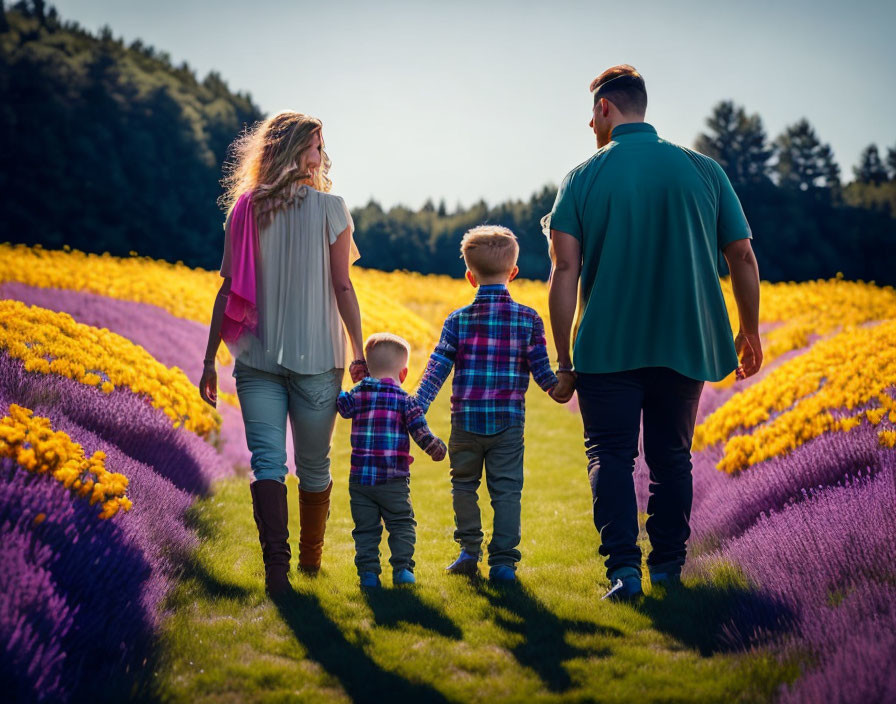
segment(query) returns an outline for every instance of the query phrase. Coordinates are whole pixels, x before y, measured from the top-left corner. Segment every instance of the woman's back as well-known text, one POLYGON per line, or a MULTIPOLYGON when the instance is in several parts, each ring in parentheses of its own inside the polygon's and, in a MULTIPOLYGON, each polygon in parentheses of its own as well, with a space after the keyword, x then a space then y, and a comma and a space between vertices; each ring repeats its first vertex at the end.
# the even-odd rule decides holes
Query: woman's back
MULTIPOLYGON (((259 230, 259 258, 257 276, 257 294, 259 321, 258 337, 246 334, 234 353, 242 364, 273 373, 294 372, 304 374, 317 374, 345 365, 345 338, 332 284, 329 247, 347 227, 354 226, 343 198, 303 186, 292 201, 274 213, 270 223, 259 230)), ((225 250, 221 273, 227 277, 230 272, 230 221, 225 226, 225 250)))

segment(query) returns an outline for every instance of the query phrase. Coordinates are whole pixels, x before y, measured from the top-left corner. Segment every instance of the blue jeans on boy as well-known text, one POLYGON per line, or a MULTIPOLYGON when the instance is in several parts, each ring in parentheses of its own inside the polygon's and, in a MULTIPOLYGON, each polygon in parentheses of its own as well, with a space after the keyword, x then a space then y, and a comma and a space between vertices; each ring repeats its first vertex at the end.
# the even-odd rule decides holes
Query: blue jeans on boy
POLYGON ((340 390, 344 369, 336 368, 320 374, 311 375, 292 373, 286 375, 274 374, 254 368, 236 361, 233 372, 245 427, 248 448, 251 453, 251 466, 255 479, 273 479, 283 482, 287 474, 286 459, 286 423, 288 417, 292 429, 297 473, 301 488, 310 492, 325 491, 331 482, 329 451, 336 415, 336 399, 340 390))
POLYGON ((388 533, 388 542, 390 550, 390 563, 394 571, 405 569, 413 571, 415 564, 413 558, 416 539, 414 514, 410 499, 409 478, 401 478, 373 486, 349 482, 350 508, 355 527, 352 533, 356 549, 355 563, 359 575, 365 572, 381 573, 380 554, 379 548, 384 525, 388 533))
POLYGON ((604 556, 608 576, 621 568, 641 569, 641 551, 637 543, 639 528, 633 473, 643 415, 644 451, 650 474, 650 496, 648 501, 646 529, 652 548, 647 560, 648 568, 662 567, 664 572, 679 573, 686 557, 686 542, 690 534, 689 521, 693 495, 690 452, 699 400, 704 382, 688 378, 669 368, 653 367, 604 374, 578 373, 576 389, 583 420, 589 476, 592 490, 594 523, 601 536, 600 554, 604 556))

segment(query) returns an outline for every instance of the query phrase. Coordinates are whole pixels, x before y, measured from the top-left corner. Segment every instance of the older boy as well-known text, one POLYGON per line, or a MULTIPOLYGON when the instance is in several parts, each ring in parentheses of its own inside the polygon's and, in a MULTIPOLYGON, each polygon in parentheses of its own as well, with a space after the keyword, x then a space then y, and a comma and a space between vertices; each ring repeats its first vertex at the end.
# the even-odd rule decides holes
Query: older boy
POLYGON ((473 303, 450 314, 417 392, 417 400, 426 412, 453 367, 452 428, 448 447, 456 528, 454 537, 461 547, 459 558, 447 568, 448 573, 476 575, 483 537, 477 493, 485 464, 486 483, 494 511, 494 526, 489 548, 490 580, 507 582, 516 580, 515 567, 521 556, 518 547, 521 536, 520 518, 523 477, 523 431, 525 416, 524 400, 530 373, 541 388, 549 392, 557 383, 546 352, 543 322, 536 311, 513 301, 505 285, 516 277, 519 246, 513 233, 505 227, 481 226, 468 231, 460 244, 469 283, 478 289, 473 303))
POLYGON ((384 521, 387 530, 394 584, 413 584, 415 533, 416 524, 410 500, 409 467, 412 462, 408 435, 437 462, 445 458, 445 444, 429 431, 422 408, 400 386, 407 376, 410 347, 404 339, 388 333, 370 335, 365 344, 365 356, 370 374, 349 392, 341 392, 337 400, 337 409, 343 418, 352 418, 352 449, 349 485, 351 511, 355 526, 353 533, 356 549, 355 561, 362 587, 379 587, 380 561, 379 547, 384 521))

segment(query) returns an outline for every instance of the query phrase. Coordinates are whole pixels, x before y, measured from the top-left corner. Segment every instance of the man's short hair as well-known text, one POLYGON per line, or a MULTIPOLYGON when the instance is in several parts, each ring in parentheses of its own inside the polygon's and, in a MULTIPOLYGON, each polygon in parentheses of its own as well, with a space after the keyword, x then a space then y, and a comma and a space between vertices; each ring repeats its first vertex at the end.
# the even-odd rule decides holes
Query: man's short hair
POLYGON ((411 348, 408 342, 399 336, 385 332, 370 334, 365 343, 365 355, 369 371, 373 377, 380 378, 382 374, 394 371, 397 368, 402 368, 406 366, 410 356, 411 348))
POLYGON ((470 229, 464 236, 461 243, 461 253, 468 269, 476 275, 487 277, 510 273, 516 265, 519 249, 517 238, 511 230, 505 227, 494 225, 483 225, 470 229))
POLYGON ((599 98, 604 98, 613 103, 622 113, 642 115, 646 113, 647 103, 647 95, 645 81, 638 71, 626 63, 608 68, 591 82, 590 87, 595 105, 599 98))

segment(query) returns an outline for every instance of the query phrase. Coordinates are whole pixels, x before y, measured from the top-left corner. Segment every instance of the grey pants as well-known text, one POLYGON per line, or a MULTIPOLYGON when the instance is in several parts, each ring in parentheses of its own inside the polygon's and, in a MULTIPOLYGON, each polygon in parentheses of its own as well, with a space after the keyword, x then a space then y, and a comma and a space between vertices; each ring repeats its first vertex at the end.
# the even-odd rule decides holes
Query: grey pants
POLYGON ((448 448, 451 471, 452 493, 456 527, 454 538, 469 553, 480 553, 483 536, 477 491, 480 486, 484 463, 486 483, 494 513, 494 524, 492 538, 488 546, 490 566, 500 565, 515 566, 521 556, 518 547, 521 537, 521 495, 523 484, 523 466, 524 446, 522 426, 514 426, 494 435, 481 435, 469 432, 457 427, 452 427, 448 448))
POLYGON ((355 563, 359 574, 366 572, 381 573, 379 548, 384 524, 388 533, 388 542, 391 554, 390 561, 393 570, 407 569, 413 571, 415 564, 413 558, 416 535, 415 531, 416 523, 410 499, 409 480, 400 479, 377 485, 363 485, 350 482, 349 487, 351 513, 355 526, 352 532, 356 550, 355 563))

